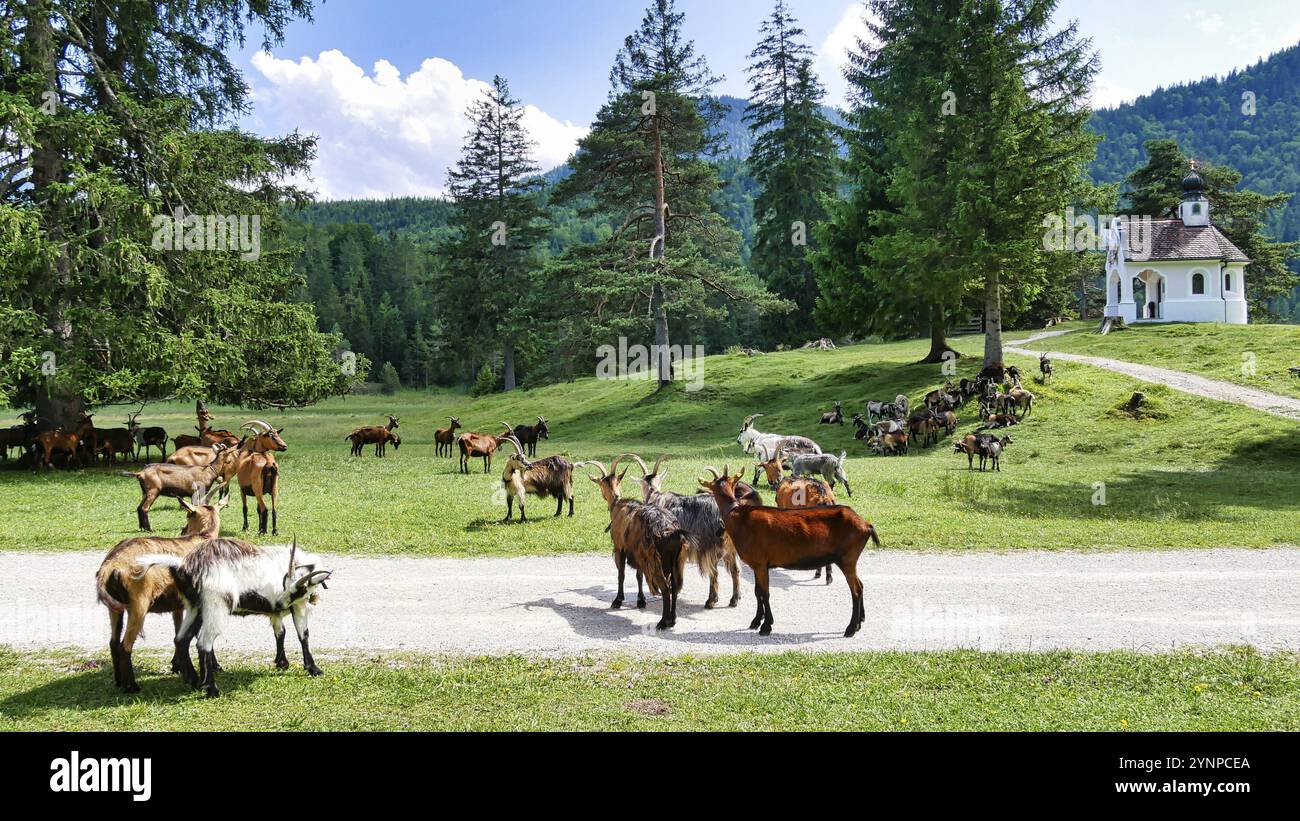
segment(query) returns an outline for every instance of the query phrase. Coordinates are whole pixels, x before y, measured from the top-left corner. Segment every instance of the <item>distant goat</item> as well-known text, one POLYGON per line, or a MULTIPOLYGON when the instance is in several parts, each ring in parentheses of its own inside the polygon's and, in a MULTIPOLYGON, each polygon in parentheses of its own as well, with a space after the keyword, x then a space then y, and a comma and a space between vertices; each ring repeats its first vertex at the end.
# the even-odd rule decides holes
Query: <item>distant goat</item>
POLYGON ((834 401, 833 410, 827 413, 822 414, 819 424, 843 424, 843 416, 840 401, 834 401))
POLYGON ((513 428, 513 434, 527 450, 527 456, 532 457, 536 456, 536 449, 539 439, 549 439, 549 427, 546 419, 539 415, 535 425, 518 425, 513 428))
POLYGON ((453 447, 456 438, 455 431, 462 426, 458 417, 450 416, 450 427, 437 429, 435 432, 435 456, 449 456, 453 455, 453 447))
POLYGON ((166 446, 168 437, 165 428, 155 426, 143 427, 137 423, 138 414, 129 414, 127 429, 137 445, 137 454, 140 448, 144 450, 144 458, 146 462, 150 457, 150 452, 153 447, 157 447, 160 451, 159 458, 165 460, 167 455, 166 446))
MULTIPOLYGON (((1045 384, 1053 375, 1054 371, 1052 361, 1047 353, 1042 353, 1040 356, 1039 365, 1042 378, 1045 384)), ((1291 369, 1295 375, 1300 376, 1300 366, 1291 369)))
POLYGON ((904 395, 900 394, 895 397, 894 402, 888 402, 873 400, 868 400, 866 404, 868 424, 872 423, 873 419, 880 418, 902 419, 907 416, 909 409, 909 399, 904 395))
POLYGON ((351 441, 351 456, 361 456, 364 446, 373 444, 375 456, 381 457, 385 456, 386 445, 391 442, 395 450, 399 448, 401 439, 394 432, 399 426, 399 418, 389 415, 387 426, 369 426, 358 428, 344 438, 351 441))

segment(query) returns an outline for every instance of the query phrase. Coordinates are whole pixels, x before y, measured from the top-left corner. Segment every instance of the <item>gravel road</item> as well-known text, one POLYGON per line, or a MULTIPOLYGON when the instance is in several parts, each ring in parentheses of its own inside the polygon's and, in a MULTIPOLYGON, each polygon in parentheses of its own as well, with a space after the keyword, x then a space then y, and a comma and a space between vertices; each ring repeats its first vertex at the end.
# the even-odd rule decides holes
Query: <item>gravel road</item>
MULTIPOLYGON (((1252 644, 1263 650, 1300 650, 1300 548, 1259 550, 1226 548, 1194 551, 1097 553, 1041 552, 943 554, 879 551, 864 554, 860 564, 866 590, 866 623, 856 639, 842 638, 851 604, 840 574, 828 589, 809 572, 773 572, 774 634, 766 639, 746 629, 755 602, 748 582, 738 609, 703 610, 705 584, 691 568, 680 602, 678 626, 666 634, 653 633, 660 601, 652 597, 648 610, 609 610, 616 575, 610 557, 599 555, 475 560, 341 557, 332 562, 336 573, 312 622, 313 643, 324 649, 405 650, 440 653, 561 655, 605 651, 712 654, 748 651, 920 650, 963 647, 1009 651, 1060 649, 1163 651, 1187 645, 1252 644)), ((53 554, 0 553, 0 644, 24 647, 69 646, 105 650, 108 632, 104 609, 93 601, 93 575, 103 555, 81 552, 53 554)), ((264 618, 237 619, 220 646, 273 652, 270 631, 264 618)), ((167 616, 150 616, 143 645, 157 648, 170 643, 171 623, 167 616)), ((634 578, 628 601, 635 602, 634 578)))
MULTIPOLYGON (((1116 371, 1149 382, 1162 384, 1189 394, 1243 405, 1275 415, 1300 421, 1300 399, 1277 394, 1175 370, 1100 357, 1047 351, 1054 360, 1077 362, 1116 371)), ((1064 331, 1040 333, 1014 343, 1020 346, 1069 332, 1064 331)), ((1007 345, 1005 351, 1036 358, 1041 352, 1007 345)))

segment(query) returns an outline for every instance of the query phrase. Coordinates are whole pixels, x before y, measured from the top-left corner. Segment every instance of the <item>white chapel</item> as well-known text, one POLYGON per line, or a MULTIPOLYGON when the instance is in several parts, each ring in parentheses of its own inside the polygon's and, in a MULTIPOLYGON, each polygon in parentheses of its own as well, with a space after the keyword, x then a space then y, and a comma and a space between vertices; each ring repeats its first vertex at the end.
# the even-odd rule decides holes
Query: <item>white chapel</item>
POLYGON ((1204 193, 1205 179, 1193 168, 1182 181, 1183 195, 1177 219, 1119 217, 1113 220, 1107 238, 1107 260, 1106 269, 1107 301, 1105 316, 1122 318, 1127 323, 1150 321, 1248 323, 1244 269, 1250 261, 1211 221, 1210 204, 1204 193))

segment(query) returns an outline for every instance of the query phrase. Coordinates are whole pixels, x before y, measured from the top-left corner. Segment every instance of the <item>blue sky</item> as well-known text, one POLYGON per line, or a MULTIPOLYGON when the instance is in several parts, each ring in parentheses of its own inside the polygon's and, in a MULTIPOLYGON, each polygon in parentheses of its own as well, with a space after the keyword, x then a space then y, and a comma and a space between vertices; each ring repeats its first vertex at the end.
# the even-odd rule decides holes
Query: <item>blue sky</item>
MULTIPOLYGON (((320 136, 320 153, 310 184, 324 197, 441 194, 445 168, 454 161, 465 129, 464 109, 495 72, 505 76, 528 109, 525 121, 538 144, 538 162, 548 167, 564 160, 608 91, 608 71, 623 37, 634 29, 644 12, 645 0, 497 0, 489 4, 439 0, 327 0, 317 8, 314 22, 292 24, 283 43, 267 55, 258 53, 257 38, 234 56, 253 88, 255 109, 245 125, 267 135, 299 129, 320 136)), ((1161 86, 1227 72, 1300 41, 1300 20, 1292 0, 1257 0, 1229 5, 1206 0, 1127 2, 1061 1, 1058 20, 1074 19, 1101 54, 1103 67, 1094 91, 1095 105, 1116 104, 1161 86)), ((741 97, 745 92, 745 70, 761 19, 771 12, 771 0, 677 0, 689 35, 725 81, 718 90, 741 97)), ((836 72, 858 29, 860 3, 849 0, 787 0, 806 31, 834 104, 842 101, 843 84, 836 72)))

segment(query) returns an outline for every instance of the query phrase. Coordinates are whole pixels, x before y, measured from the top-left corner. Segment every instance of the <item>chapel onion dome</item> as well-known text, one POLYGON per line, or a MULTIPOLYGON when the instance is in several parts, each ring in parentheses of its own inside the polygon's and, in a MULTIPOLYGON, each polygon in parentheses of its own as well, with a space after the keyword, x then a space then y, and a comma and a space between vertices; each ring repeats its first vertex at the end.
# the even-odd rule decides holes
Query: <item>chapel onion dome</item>
POLYGON ((1206 184, 1204 177, 1193 167, 1191 171, 1183 178, 1181 185, 1185 198, 1197 198, 1203 194, 1206 184))

